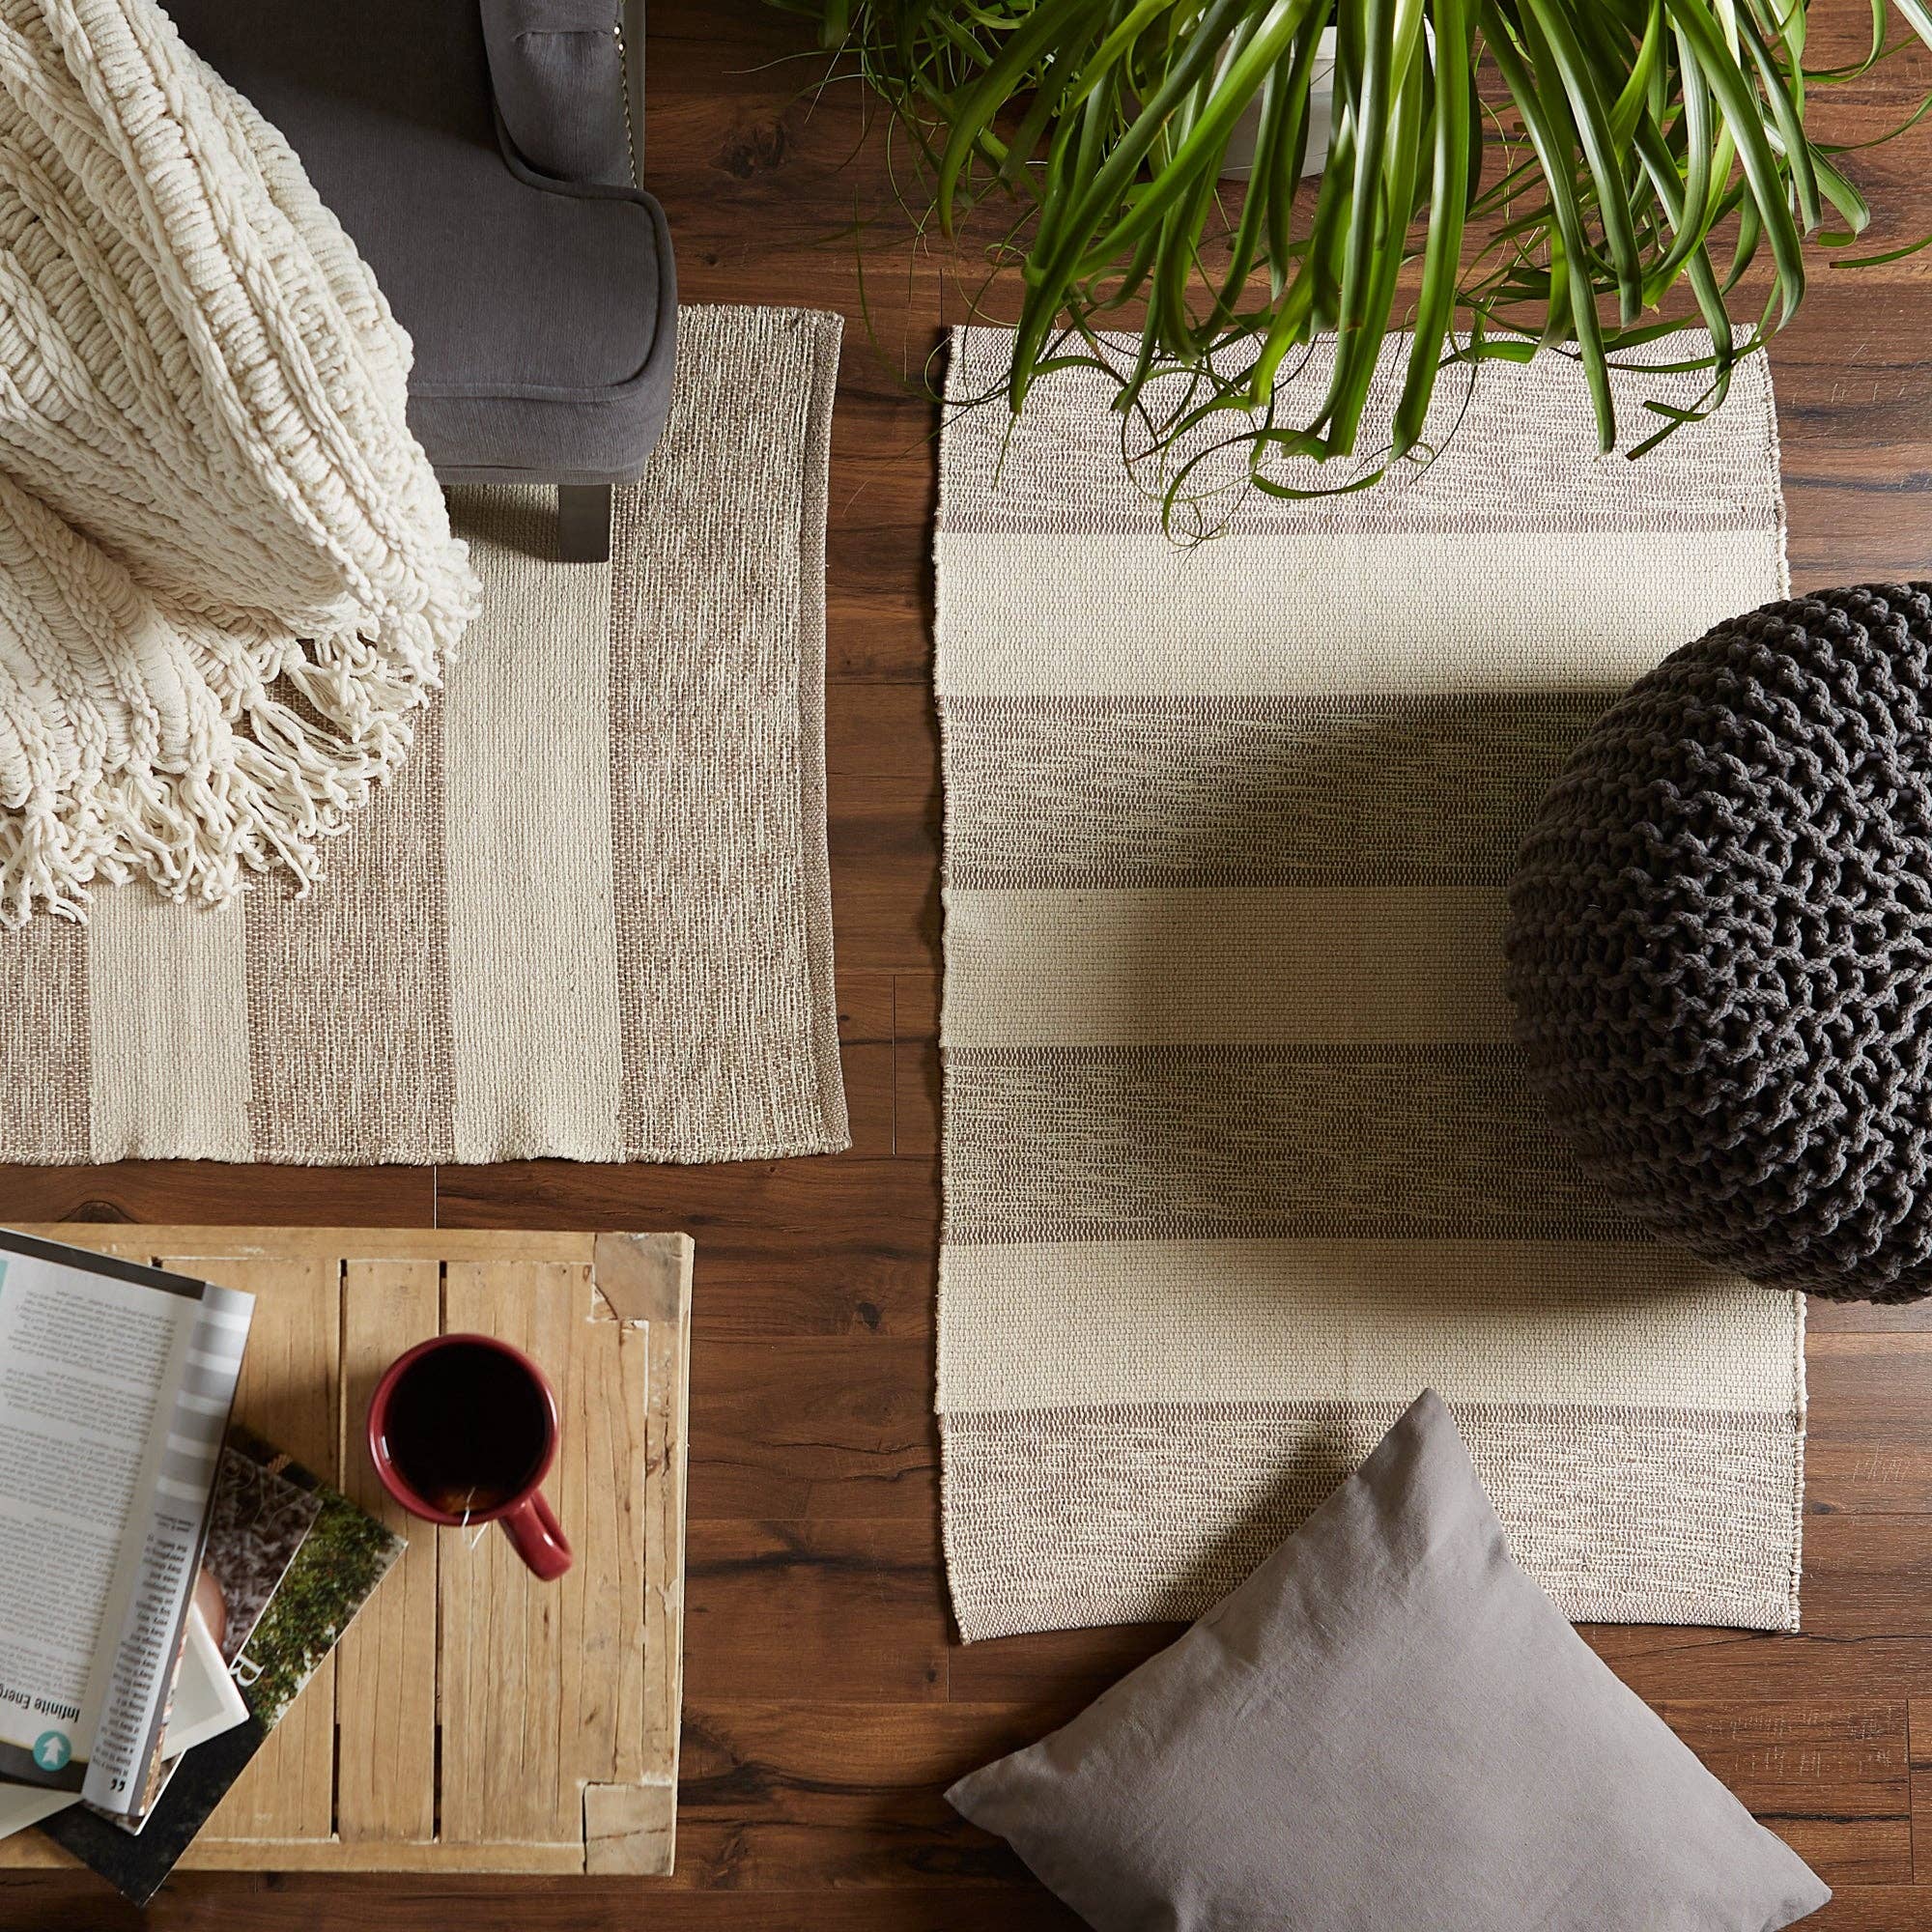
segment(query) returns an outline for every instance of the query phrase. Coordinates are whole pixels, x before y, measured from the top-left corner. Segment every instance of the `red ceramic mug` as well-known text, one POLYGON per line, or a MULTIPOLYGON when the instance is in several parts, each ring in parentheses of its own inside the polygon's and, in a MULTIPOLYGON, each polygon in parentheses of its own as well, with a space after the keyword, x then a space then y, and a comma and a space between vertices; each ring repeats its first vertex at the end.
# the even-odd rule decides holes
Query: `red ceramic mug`
POLYGON ((370 1456, 382 1484, 404 1509, 425 1520, 450 1527, 499 1521, 518 1554, 540 1580, 554 1580, 571 1567, 572 1548, 540 1488, 556 1456, 560 1413, 552 1385, 534 1361, 507 1343, 478 1333, 434 1336, 404 1353, 384 1373, 371 1401, 366 1431, 370 1456))

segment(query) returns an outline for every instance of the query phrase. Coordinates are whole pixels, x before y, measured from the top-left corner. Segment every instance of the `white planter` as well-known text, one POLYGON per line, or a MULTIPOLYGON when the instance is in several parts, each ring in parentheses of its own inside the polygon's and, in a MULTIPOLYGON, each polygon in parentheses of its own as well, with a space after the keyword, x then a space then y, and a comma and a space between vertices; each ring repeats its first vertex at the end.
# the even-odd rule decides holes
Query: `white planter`
MULTIPOLYGON (((1335 64, 1335 28, 1325 29, 1320 38, 1311 76, 1308 138, 1301 172, 1303 179, 1320 173, 1324 163, 1332 133, 1333 74, 1335 64)), ((1245 179, 1250 175, 1260 121, 1261 103, 1258 96, 1238 122, 1229 143, 1221 172, 1223 179, 1245 179)))

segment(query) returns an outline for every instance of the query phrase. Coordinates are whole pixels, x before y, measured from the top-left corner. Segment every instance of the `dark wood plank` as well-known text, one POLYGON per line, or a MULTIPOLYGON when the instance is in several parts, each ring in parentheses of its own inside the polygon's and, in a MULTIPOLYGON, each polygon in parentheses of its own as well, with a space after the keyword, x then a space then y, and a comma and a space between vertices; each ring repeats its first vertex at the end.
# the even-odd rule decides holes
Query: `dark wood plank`
POLYGON ((687 1702, 694 1710, 744 1699, 780 1702, 807 1687, 815 1700, 923 1704, 945 1699, 951 1633, 939 1568, 938 1526, 930 1520, 819 1518, 774 1521, 697 1519, 689 1527, 686 1569, 687 1702))
POLYGON ((1920 1512, 1932 1510, 1932 1442, 1924 1425, 1932 1410, 1932 1332, 1813 1330, 1807 1344, 1808 1424, 1806 1449, 1806 1504, 1814 1511, 1920 1512))
POLYGON ((1826 1511, 1805 1515, 1803 1586, 1804 1611, 1809 1631, 1842 1641, 1883 1637, 1932 1637, 1932 1536, 1921 1514, 1889 1515, 1864 1511, 1826 1511))
POLYGON ((1906 1705, 1902 1702, 1741 1706, 1736 1703, 1665 1700, 1658 1706, 1660 1715, 1758 1818, 1776 1831, 1832 1886, 1909 1885, 1915 1882, 1906 1705))
POLYGON ((841 774, 876 778, 905 775, 929 784, 938 771, 938 728, 924 671, 916 683, 842 680, 827 723, 827 758, 829 768, 841 774))
POLYGON ((930 972, 895 975, 895 1026, 896 1044, 895 1078, 896 1151, 905 1155, 936 1155, 940 1150, 941 1113, 941 1065, 938 1048, 940 1012, 940 975, 930 972))
POLYGON ((697 1339, 694 1343, 691 1390, 692 1433, 689 1509, 693 1522, 701 1517, 789 1519, 814 1517, 898 1518, 932 1523, 938 1508, 938 1440, 929 1389, 930 1343, 923 1339, 867 1335, 757 1340, 697 1339))
POLYGON ((964 1824, 940 1796, 946 1783, 1024 1740, 1024 1727, 999 1707, 831 1704, 794 1696, 780 1703, 739 1701, 687 1711, 680 1798, 678 1885, 773 1889, 790 1887, 910 1886, 1018 1888, 1031 1884, 1024 1868, 1008 1848, 964 1824))
POLYGON ((940 1129, 942 1072, 937 1041, 902 1040, 895 1045, 894 1074, 895 1134, 895 1151, 901 1156, 936 1156, 940 1151, 940 1129))
POLYGON ((1824 1703, 1845 1703, 1866 1698, 1932 1698, 1932 1638, 1918 1634, 1846 1635, 1817 1617, 1810 1632, 1792 1635, 1740 1634, 1735 1640, 1626 1655, 1619 1645, 1598 1646, 1594 1631, 1585 1634, 1621 1678, 1650 1703, 1683 1699, 1733 1702, 1742 1710, 1824 1703))
POLYGON ((197 1224, 253 1224, 421 1227, 436 1223, 436 1176, 424 1168, 352 1169, 294 1166, 230 1167, 202 1161, 125 1162, 103 1168, 0 1166, 0 1223, 57 1220, 197 1224))
POLYGON ((1932 1920, 1932 1887, 1847 1887, 1837 1891, 1831 1903, 1811 1918, 1804 1921, 1808 1932, 1918 1932, 1932 1920))
POLYGON ((828 779, 829 838, 834 866, 833 899, 838 955, 853 969, 900 971, 929 969, 937 951, 940 925, 939 886, 940 797, 936 771, 914 775, 861 776, 834 772, 828 779))
POLYGON ((939 1215, 938 1176, 929 1162, 844 1156, 688 1168, 610 1168, 551 1161, 440 1170, 437 1188, 441 1226, 681 1230, 697 1242, 694 1317, 702 1355, 724 1337, 878 1334, 930 1338, 933 1327, 933 1267, 939 1215))
POLYGON ((852 1155, 889 1158, 896 1152, 895 1126, 897 1067, 895 1047, 891 1041, 851 1043, 840 1048, 852 1155))
POLYGON ((1035 1714, 1037 1728, 1042 1731, 1066 1720, 1115 1681, 1177 1638, 1185 1626, 1161 1624, 1120 1626, 1083 1631, 1037 1633, 955 1647, 949 1664, 949 1695, 952 1700, 1012 1706, 1035 1714))
MULTIPOLYGON (((974 1922, 971 1903, 976 1896, 990 1914, 978 1921, 1005 1932, 1079 1932, 1080 1922, 1035 1885, 965 1893, 936 1886, 892 1889, 674 1889, 654 1882, 580 1879, 519 1884, 499 1878, 421 1879, 402 1876, 356 1884, 298 1874, 269 1883, 222 1875, 190 1875, 166 1888, 146 1916, 78 1918, 75 1882, 19 1889, 23 1917, 3 1918, 10 1932, 112 1932, 145 1925, 152 1932, 247 1932, 298 1925, 306 1932, 404 1932, 460 1924, 465 1932, 953 1932, 974 1922)), ((14 1894, 0 1889, 0 1917, 14 1903, 14 1894)))
POLYGON ((853 969, 837 971, 837 993, 840 1043, 892 1043, 895 1037, 895 981, 893 974, 853 969))

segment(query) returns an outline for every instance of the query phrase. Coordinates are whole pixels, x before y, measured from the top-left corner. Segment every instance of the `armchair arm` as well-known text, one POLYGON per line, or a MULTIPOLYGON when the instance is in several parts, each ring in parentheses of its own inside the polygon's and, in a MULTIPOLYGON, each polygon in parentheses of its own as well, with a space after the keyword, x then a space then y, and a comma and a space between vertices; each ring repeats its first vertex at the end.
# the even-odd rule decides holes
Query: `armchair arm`
POLYGON ((621 0, 478 0, 492 83, 503 128, 516 154, 534 173, 566 181, 630 186, 634 181, 626 95, 625 51, 620 36, 621 0))

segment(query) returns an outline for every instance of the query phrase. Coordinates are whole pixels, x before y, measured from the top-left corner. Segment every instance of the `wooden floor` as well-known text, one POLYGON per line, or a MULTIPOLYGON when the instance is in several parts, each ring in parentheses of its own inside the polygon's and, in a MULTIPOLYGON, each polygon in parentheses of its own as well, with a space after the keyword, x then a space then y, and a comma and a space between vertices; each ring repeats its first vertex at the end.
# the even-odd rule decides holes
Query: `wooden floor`
MULTIPOLYGON (((831 489, 829 732, 837 938, 854 1150, 838 1158, 713 1169, 509 1168, 355 1172, 141 1164, 99 1170, 0 1170, 0 1219, 115 1218, 689 1230, 698 1242, 692 1399, 686 1747, 676 1878, 660 1883, 180 1878, 152 1908, 154 1926, 362 1932, 462 1921, 468 1932, 730 1928, 735 1932, 1025 1932, 1072 1924, 1001 1848, 956 1822, 937 1794, 952 1776, 1061 1720, 1167 1634, 1109 1631, 957 1647, 943 1600, 931 1397, 936 1235, 938 762, 926 691, 936 413, 919 390, 921 368, 974 281, 890 244, 902 226, 854 93, 802 98, 813 75, 795 24, 751 0, 652 0, 648 176, 670 215, 685 300, 819 304, 849 317, 831 489)), ((1610 1628, 1591 1639, 1756 1812, 1798 1846, 1839 1893, 1813 1924, 1855 1932, 1932 1927, 1932 1319, 1848 1308, 1814 1317, 1803 1636, 1610 1628)), ((1932 254, 1859 274, 1826 271, 1775 356, 1798 584, 1932 574, 1932 254)), ((1932 229, 1932 128, 1889 152, 1850 157, 1897 242, 1932 229)), ((40 1878, 0 1884, 3 1932, 136 1923, 92 1881, 40 1878)), ((1888 81, 1845 108, 1847 125, 1875 130, 1903 81, 1888 81)), ((1858 0, 1818 0, 1814 10, 1857 29, 1858 0)))

